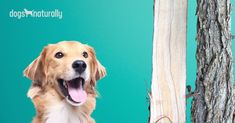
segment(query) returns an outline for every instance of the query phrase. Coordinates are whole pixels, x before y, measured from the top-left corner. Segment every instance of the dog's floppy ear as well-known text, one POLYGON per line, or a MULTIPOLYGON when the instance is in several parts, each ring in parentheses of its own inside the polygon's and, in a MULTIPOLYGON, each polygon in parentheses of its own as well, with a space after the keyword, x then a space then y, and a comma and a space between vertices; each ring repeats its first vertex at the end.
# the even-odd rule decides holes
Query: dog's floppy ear
POLYGON ((89 83, 93 86, 97 85, 96 84, 96 80, 97 81, 101 79, 106 76, 106 70, 104 66, 99 62, 100 61, 96 59, 95 58, 93 63, 91 73, 92 71, 91 77, 92 75, 91 79, 91 83, 89 83))
POLYGON ((93 48, 87 45, 86 46, 88 49, 90 56, 91 54, 92 59, 91 74, 91 85, 95 86, 97 80, 99 80, 106 76, 106 70, 105 68, 99 61, 96 57, 95 52, 93 48))
POLYGON ((42 86, 42 82, 44 81, 46 76, 45 73, 44 65, 45 63, 45 57, 47 48, 44 48, 40 55, 40 56, 37 57, 24 71, 24 76, 25 76, 33 81, 33 86, 42 86))
POLYGON ((106 70, 104 66, 99 62, 100 61, 96 59, 96 63, 97 61, 96 65, 97 63, 96 73, 95 77, 96 75, 96 80, 99 80, 106 76, 106 70))

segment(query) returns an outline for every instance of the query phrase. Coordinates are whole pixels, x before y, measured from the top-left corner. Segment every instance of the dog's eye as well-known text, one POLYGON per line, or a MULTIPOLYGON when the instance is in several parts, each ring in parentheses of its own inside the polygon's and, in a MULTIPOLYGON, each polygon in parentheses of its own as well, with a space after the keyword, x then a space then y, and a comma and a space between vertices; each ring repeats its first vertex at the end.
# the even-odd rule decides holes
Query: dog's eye
POLYGON ((61 52, 57 52, 55 55, 56 59, 57 57, 58 59, 63 57, 65 55, 61 52))
POLYGON ((83 57, 86 58, 88 57, 88 53, 84 51, 83 53, 83 57))

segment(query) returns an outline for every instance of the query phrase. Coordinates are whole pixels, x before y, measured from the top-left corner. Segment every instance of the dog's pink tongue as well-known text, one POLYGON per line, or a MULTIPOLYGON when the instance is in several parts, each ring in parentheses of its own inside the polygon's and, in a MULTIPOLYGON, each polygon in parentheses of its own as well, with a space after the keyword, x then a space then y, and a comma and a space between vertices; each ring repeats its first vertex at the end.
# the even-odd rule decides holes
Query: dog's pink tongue
POLYGON ((72 100, 76 102, 83 103, 85 102, 87 97, 87 93, 83 90, 81 82, 80 85, 78 88, 74 88, 70 86, 68 86, 68 90, 70 97, 71 95, 72 100))

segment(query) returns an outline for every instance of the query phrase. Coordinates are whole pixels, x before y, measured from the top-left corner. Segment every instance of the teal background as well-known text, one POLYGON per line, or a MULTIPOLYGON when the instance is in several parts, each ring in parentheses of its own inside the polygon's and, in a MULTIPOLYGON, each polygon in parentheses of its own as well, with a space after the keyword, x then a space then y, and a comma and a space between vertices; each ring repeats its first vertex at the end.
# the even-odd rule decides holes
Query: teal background
MULTIPOLYGON (((1 38, 0 53, 1 58, 0 62, 1 66, 1 85, 0 94, 1 98, 0 105, 1 105, 0 118, 0 123, 26 123, 30 122, 35 114, 33 106, 30 99, 25 96, 29 87, 32 82, 23 76, 22 72, 29 63, 38 56, 42 48, 49 43, 55 43, 62 40, 78 40, 83 43, 87 43, 95 48, 97 56, 101 62, 107 69, 108 74, 105 78, 98 82, 98 89, 101 95, 97 102, 97 108, 93 114, 93 116, 98 123, 147 123, 148 117, 148 105, 146 86, 150 87, 151 75, 152 34, 153 32, 153 0, 115 0, 117 1, 103 0, 96 1, 82 0, 61 1, 51 0, 32 1, 0 0, 0 34, 1 38), (9 13, 12 9, 22 11, 24 8, 38 10, 51 10, 58 9, 63 11, 63 20, 48 18, 23 18, 19 20, 15 18, 10 18, 9 13)), ((188 15, 187 54, 187 84, 194 86, 196 71, 196 63, 195 58, 196 44, 195 40, 196 32, 196 18, 195 14, 196 4, 196 0, 189 0, 188 15)), ((187 122, 190 123, 190 103, 191 99, 187 99, 187 122)), ((234 20, 232 29, 234 35, 234 20)), ((235 4, 235 0, 231 1, 235 4)))

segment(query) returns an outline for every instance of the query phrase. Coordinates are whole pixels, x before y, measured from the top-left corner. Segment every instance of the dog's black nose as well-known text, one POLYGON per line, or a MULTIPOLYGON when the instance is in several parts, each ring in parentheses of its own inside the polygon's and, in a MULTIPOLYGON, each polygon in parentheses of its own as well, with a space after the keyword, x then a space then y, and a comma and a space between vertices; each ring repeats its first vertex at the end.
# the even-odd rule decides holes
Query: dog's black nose
POLYGON ((81 60, 77 60, 73 62, 72 66, 75 71, 81 74, 83 72, 84 72, 87 66, 85 62, 81 60))

